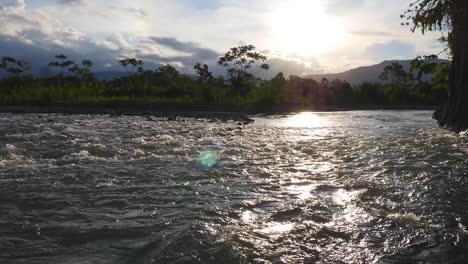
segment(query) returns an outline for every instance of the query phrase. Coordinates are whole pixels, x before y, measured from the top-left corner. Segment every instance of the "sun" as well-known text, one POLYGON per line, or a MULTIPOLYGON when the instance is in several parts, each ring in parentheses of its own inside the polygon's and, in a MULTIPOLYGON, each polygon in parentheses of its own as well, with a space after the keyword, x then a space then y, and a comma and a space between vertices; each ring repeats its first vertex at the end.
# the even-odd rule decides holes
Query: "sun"
POLYGON ((336 18, 327 15, 324 8, 319 0, 290 0, 284 2, 274 9, 271 15, 271 30, 272 36, 271 45, 273 49, 285 55, 295 54, 302 56, 314 56, 323 54, 331 51, 339 46, 344 41, 345 35, 344 25, 336 18))

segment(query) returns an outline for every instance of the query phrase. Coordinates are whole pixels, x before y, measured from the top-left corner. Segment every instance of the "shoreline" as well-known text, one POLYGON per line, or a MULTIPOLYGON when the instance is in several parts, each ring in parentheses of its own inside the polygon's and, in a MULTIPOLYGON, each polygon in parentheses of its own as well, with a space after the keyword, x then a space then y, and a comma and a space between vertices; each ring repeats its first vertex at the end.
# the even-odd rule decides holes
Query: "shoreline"
POLYGON ((234 121, 249 122, 254 121, 247 116, 258 114, 272 115, 277 114, 288 114, 307 111, 314 112, 364 111, 395 110, 423 110, 434 111, 438 108, 434 106, 386 105, 388 106, 366 105, 358 105, 351 107, 343 107, 331 106, 326 108, 302 107, 287 105, 279 106, 263 105, 242 105, 238 106, 228 105, 224 106, 218 105, 187 104, 169 103, 164 104, 148 103, 117 102, 110 103, 93 103, 65 104, 61 103, 47 104, 9 104, 0 106, 0 113, 25 114, 29 113, 40 114, 63 114, 67 115, 79 114, 119 116, 123 115, 132 116, 151 116, 165 118, 169 121, 175 121, 178 117, 208 119, 222 121, 234 121))

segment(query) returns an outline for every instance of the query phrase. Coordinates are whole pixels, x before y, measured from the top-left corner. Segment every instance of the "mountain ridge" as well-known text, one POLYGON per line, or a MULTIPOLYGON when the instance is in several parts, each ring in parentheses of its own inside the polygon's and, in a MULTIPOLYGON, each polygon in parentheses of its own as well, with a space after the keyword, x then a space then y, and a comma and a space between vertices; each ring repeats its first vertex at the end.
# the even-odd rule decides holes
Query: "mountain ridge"
MULTIPOLYGON (((312 74, 303 76, 303 78, 308 78, 313 79, 319 81, 324 78, 326 78, 329 80, 340 79, 348 82, 352 85, 360 84, 366 82, 377 83, 381 83, 385 82, 379 79, 379 75, 383 72, 385 67, 394 63, 398 63, 403 66, 404 70, 408 72, 411 66, 411 60, 385 60, 380 63, 372 65, 367 66, 363 66, 351 69, 343 72, 337 73, 316 74, 312 74)), ((422 79, 430 79, 430 76, 426 76, 422 79)), ((437 60, 440 62, 446 62, 446 60, 437 60)))

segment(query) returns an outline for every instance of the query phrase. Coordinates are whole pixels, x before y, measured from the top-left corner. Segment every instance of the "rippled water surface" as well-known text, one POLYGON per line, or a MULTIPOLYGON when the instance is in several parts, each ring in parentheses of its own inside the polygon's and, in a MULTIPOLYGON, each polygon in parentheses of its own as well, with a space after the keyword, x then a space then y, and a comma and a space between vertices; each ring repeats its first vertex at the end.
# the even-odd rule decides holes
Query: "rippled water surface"
POLYGON ((370 112, 308 113, 285 116, 254 117, 255 123, 246 125, 189 120, 169 122, 147 117, 72 116, 27 114, 23 115, 0 114, 0 263, 468 263, 468 140, 438 128, 430 117, 430 112, 375 111, 370 112))

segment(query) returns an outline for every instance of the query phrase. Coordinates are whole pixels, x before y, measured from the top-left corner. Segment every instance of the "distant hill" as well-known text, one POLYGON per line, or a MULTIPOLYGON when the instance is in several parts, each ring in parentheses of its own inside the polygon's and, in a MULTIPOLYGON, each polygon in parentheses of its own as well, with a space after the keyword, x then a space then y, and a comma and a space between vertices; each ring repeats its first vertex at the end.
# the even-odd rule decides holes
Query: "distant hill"
MULTIPOLYGON (((356 85, 364 82, 381 83, 384 82, 378 78, 383 71, 386 66, 396 62, 402 65, 406 71, 410 70, 411 60, 388 60, 375 65, 360 67, 339 73, 320 74, 316 74, 301 76, 304 78, 309 78, 318 81, 326 77, 328 80, 339 79, 348 81, 351 85, 356 85)), ((117 71, 102 71, 94 72, 97 79, 104 80, 112 80, 128 76, 128 73, 124 71, 117 71)), ((56 75, 56 72, 52 71, 49 67, 43 67, 37 72, 27 72, 36 77, 51 77, 56 75)), ((4 71, 0 71, 0 80, 8 76, 4 71)), ((430 75, 422 78, 425 79, 429 79, 430 75)), ((446 60, 438 60, 441 62, 446 62, 446 60)), ((67 71, 66 74, 70 74, 67 71)))
MULTIPOLYGON (((123 71, 108 71, 104 72, 93 72, 97 79, 102 80, 110 80, 117 79, 119 78, 128 76, 128 73, 123 71)), ((42 70, 38 73, 33 72, 29 72, 26 74, 31 74, 35 77, 43 78, 52 77, 56 76, 57 73, 50 71, 46 71, 42 70)), ((0 71, 0 79, 7 78, 5 77, 12 76, 2 71, 0 71)), ((71 76, 72 74, 68 72, 64 72, 66 76, 71 76)))
MULTIPOLYGON (((405 71, 409 71, 411 64, 411 60, 388 60, 375 65, 369 66, 360 67, 346 71, 341 73, 323 74, 316 74, 304 76, 306 78, 310 78, 319 81, 324 78, 327 78, 328 80, 339 79, 348 81, 350 84, 355 85, 365 82, 379 83, 384 82, 379 79, 379 75, 383 72, 385 67, 394 63, 398 63, 404 66, 405 71)), ((430 76, 426 76, 426 80, 430 78, 430 76)), ((444 60, 440 60, 440 62, 444 62, 444 60)))

